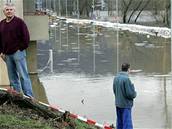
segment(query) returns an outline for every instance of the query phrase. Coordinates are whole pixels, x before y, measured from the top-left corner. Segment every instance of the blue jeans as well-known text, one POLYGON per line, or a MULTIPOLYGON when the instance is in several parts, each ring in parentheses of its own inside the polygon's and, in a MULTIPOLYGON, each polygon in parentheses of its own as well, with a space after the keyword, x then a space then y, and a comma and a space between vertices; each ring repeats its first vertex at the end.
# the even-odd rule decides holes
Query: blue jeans
POLYGON ((117 120, 116 123, 116 129, 133 129, 132 119, 131 114, 131 108, 122 108, 116 107, 117 120))
POLYGON ((23 92, 24 94, 28 96, 32 96, 33 98, 32 86, 28 72, 27 67, 26 57, 26 53, 25 50, 21 51, 19 50, 13 54, 9 55, 6 55, 6 61, 8 72, 10 83, 10 84, 14 89, 15 90, 18 92, 24 91, 23 92))

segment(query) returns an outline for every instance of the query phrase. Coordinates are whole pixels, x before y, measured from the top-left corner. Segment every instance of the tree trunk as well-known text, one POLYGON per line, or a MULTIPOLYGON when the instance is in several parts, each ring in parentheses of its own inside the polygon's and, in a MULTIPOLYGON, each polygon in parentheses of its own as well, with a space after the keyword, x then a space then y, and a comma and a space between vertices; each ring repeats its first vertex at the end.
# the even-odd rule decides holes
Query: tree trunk
POLYGON ((124 9, 123 22, 124 23, 126 23, 127 13, 131 4, 133 0, 130 0, 128 4, 126 4, 125 0, 123 0, 124 7, 125 6, 127 7, 124 9))
POLYGON ((143 1, 144 0, 140 1, 136 8, 133 10, 128 20, 128 24, 130 22, 131 18, 136 11, 138 10, 141 5, 143 1))
POLYGON ((147 0, 146 4, 145 4, 141 10, 139 12, 135 20, 135 24, 137 21, 137 20, 142 12, 146 7, 149 3, 150 1, 151 0, 147 0))
POLYGON ((170 7, 170 3, 166 0, 165 7, 165 17, 164 15, 165 20, 164 18, 165 21, 164 21, 166 25, 169 25, 169 17, 170 7))

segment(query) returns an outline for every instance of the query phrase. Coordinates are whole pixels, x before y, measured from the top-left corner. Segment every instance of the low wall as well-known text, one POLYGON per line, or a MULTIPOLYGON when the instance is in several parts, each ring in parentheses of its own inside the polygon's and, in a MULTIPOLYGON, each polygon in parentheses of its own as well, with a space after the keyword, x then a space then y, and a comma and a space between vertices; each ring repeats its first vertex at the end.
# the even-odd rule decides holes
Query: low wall
POLYGON ((0 58, 0 86, 4 86, 9 85, 9 81, 8 77, 6 63, 2 60, 4 59, 0 58))

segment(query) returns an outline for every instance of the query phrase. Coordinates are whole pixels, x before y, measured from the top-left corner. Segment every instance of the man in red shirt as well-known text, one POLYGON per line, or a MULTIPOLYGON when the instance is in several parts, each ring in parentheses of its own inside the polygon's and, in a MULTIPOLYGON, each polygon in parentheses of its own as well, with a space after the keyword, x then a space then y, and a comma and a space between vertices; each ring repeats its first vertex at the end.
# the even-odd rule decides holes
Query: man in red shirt
POLYGON ((24 91, 23 92, 24 94, 28 96, 33 97, 32 87, 30 79, 27 68, 26 55, 25 49, 28 47, 29 41, 30 39, 28 30, 26 25, 22 19, 18 17, 15 16, 15 6, 11 3, 7 3, 4 7, 3 11, 6 18, 1 21, 0 24, 0 56, 6 61, 8 72, 10 83, 11 87, 18 92, 24 91))

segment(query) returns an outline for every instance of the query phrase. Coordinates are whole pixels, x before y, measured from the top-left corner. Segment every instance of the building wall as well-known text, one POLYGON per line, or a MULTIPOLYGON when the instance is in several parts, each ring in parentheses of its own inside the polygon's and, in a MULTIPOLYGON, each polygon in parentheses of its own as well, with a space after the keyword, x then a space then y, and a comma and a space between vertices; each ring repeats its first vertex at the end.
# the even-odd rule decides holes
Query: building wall
POLYGON ((35 8, 35 0, 24 0, 23 3, 24 10, 24 14, 29 14, 34 13, 36 9, 35 8))

